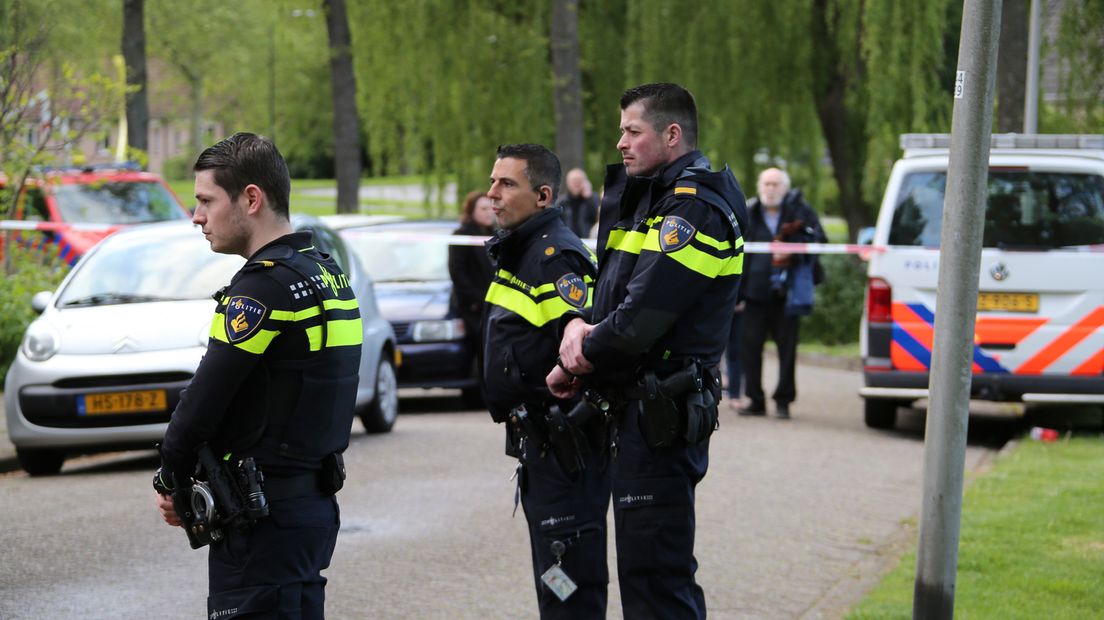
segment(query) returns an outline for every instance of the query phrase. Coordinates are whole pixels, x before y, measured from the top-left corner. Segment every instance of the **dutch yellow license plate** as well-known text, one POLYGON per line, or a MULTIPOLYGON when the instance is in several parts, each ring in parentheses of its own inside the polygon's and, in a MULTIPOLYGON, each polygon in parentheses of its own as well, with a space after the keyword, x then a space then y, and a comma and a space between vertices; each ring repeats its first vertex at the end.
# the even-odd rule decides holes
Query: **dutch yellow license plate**
POLYGON ((1015 312, 1034 313, 1039 311, 1039 295, 1035 293, 1002 293, 980 292, 978 296, 977 311, 986 311, 1015 312))
POLYGON ((84 395, 78 398, 78 415, 92 415, 134 413, 166 411, 167 407, 167 396, 165 390, 141 390, 133 391, 102 393, 84 395))

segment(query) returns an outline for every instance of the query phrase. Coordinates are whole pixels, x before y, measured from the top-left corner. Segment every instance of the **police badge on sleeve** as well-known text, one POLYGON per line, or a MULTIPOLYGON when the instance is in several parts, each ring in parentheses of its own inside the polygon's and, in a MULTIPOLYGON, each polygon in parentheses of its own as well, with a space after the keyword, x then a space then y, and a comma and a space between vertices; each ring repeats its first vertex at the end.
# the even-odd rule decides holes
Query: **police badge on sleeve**
POLYGON ((225 329, 227 337, 230 343, 240 342, 252 336, 259 328, 266 313, 267 309, 260 301, 244 296, 233 296, 228 302, 225 312, 225 329))
POLYGON ((561 298, 570 305, 576 308, 583 308, 586 302, 588 294, 586 285, 582 277, 572 272, 560 277, 556 282, 556 289, 561 298))
POLYGON ((676 251, 686 246, 691 240, 697 231, 689 222, 680 217, 674 215, 665 217, 661 225, 659 233, 660 239, 660 248, 662 252, 667 253, 676 251))

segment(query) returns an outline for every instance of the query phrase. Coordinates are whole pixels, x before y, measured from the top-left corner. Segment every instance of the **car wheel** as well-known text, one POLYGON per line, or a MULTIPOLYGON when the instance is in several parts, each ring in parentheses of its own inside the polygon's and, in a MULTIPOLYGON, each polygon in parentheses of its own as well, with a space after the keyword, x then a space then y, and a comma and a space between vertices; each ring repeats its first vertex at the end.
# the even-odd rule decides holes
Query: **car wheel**
POLYGON ((462 390, 461 395, 462 401, 465 407, 469 409, 482 409, 484 406, 484 401, 481 389, 477 386, 472 388, 466 388, 462 390))
POLYGON ((891 429, 895 427, 897 408, 903 404, 898 400, 875 399, 864 399, 864 420, 867 427, 877 429, 891 429))
POLYGON ((30 476, 40 476, 58 474, 63 464, 65 456, 64 451, 51 449, 16 449, 17 458, 20 465, 30 476))
POLYGON ((377 372, 375 397, 360 417, 367 433, 382 433, 391 431, 398 414, 398 391, 396 374, 393 364, 389 358, 388 352, 384 351, 381 355, 381 359, 377 372))

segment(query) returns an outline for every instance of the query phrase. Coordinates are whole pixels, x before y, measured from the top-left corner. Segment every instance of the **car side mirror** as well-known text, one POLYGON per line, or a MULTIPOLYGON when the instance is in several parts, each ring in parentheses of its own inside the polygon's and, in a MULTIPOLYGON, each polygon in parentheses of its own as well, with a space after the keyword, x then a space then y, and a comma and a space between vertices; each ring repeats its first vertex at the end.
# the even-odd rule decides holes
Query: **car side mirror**
POLYGON ((860 245, 872 245, 875 236, 876 228, 874 227, 865 227, 859 230, 856 243, 860 245))
POLYGON ((31 302, 32 309, 38 314, 41 314, 48 306, 52 298, 53 293, 49 291, 41 291, 33 295, 31 302))

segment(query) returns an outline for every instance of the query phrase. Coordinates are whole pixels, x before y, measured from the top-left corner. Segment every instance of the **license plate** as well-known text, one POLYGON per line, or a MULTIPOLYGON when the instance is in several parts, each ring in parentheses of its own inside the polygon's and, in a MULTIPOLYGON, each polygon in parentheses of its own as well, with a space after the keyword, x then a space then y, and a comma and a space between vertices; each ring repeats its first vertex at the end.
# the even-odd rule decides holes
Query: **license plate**
POLYGON ((1035 293, 1002 293, 980 292, 978 296, 977 311, 995 311, 1032 313, 1039 312, 1039 295, 1035 293))
POLYGON ((142 390, 138 391, 113 392, 90 394, 78 396, 77 401, 78 415, 94 415, 151 412, 165 411, 167 407, 167 398, 165 390, 142 390))

